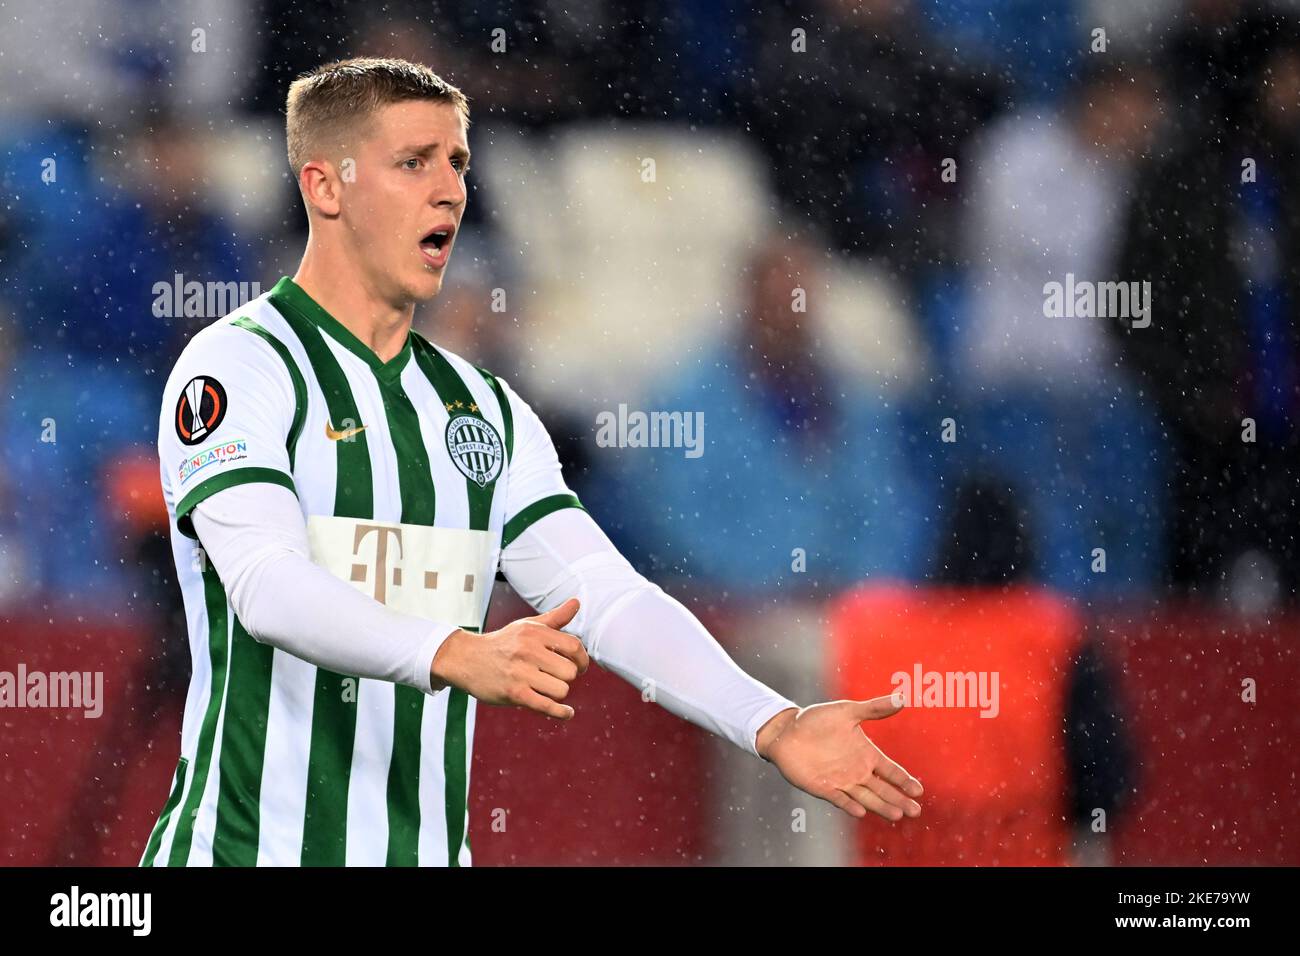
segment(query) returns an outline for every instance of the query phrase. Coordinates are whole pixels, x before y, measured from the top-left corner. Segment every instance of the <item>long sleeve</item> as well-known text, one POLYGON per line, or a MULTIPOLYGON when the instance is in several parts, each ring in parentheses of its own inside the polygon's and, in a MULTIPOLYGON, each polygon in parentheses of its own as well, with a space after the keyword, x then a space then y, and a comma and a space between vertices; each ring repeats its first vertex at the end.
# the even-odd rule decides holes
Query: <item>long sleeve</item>
POLYGON ((593 660, 632 684, 667 710, 757 755, 756 733, 772 716, 797 705, 748 675, 734 662, 686 607, 634 570, 585 511, 568 507, 539 518, 503 550, 502 571, 515 590, 541 613, 577 596, 582 606, 566 630, 582 640, 593 660))
POLYGON ((218 574, 239 620, 253 638, 337 673, 409 685, 425 693, 432 693, 430 667, 437 651, 455 626, 392 611, 310 561, 306 525, 295 494, 276 483, 247 483, 228 488, 201 501, 193 510, 193 525, 207 558, 218 574))

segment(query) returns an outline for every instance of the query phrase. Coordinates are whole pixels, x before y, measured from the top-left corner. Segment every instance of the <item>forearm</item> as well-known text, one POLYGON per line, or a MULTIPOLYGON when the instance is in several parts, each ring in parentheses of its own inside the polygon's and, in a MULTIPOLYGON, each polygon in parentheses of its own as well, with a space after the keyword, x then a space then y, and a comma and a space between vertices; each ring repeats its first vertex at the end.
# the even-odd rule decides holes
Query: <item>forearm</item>
POLYGON ((457 627, 392 611, 309 560, 306 536, 296 498, 286 489, 269 484, 234 487, 199 504, 193 515, 194 528, 240 622, 253 638, 336 673, 394 682, 432 692, 430 666, 442 642, 457 627))
POLYGON ((758 755, 758 731, 780 712, 798 706, 743 671, 687 608, 653 584, 651 589, 641 589, 589 631, 589 653, 598 663, 641 689, 643 694, 673 713, 758 755))
POLYGON ((582 639, 592 659, 637 687, 647 699, 757 755, 756 734, 777 713, 798 706, 742 671, 687 608, 636 572, 585 513, 568 509, 545 517, 516 540, 503 556, 503 568, 513 587, 539 611, 549 610, 570 597, 577 597, 583 606, 567 630, 582 639))
POLYGON ((325 571, 300 554, 289 552, 267 557, 261 565, 238 580, 230 592, 232 606, 252 637, 336 673, 395 682, 430 692, 430 665, 444 638, 456 629, 450 625, 437 625, 421 618, 394 612, 325 571))

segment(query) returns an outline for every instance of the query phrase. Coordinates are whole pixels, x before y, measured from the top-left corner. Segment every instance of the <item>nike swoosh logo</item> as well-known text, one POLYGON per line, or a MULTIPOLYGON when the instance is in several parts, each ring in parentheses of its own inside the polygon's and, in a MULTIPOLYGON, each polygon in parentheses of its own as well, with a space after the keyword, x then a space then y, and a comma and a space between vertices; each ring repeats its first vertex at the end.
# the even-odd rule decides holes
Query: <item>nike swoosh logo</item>
POLYGON ((344 440, 365 430, 369 426, 363 425, 343 430, 337 430, 332 427, 328 420, 325 424, 325 433, 327 438, 332 441, 344 440))

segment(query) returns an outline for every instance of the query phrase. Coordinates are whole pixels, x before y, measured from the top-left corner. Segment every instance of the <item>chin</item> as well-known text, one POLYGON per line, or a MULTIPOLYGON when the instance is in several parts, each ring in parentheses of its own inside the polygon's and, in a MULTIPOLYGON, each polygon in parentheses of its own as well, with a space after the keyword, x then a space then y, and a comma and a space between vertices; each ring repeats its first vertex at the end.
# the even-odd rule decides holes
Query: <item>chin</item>
POLYGON ((426 301, 433 298, 440 292, 443 282, 443 270, 436 272, 425 271, 410 287, 411 297, 417 301, 426 301))

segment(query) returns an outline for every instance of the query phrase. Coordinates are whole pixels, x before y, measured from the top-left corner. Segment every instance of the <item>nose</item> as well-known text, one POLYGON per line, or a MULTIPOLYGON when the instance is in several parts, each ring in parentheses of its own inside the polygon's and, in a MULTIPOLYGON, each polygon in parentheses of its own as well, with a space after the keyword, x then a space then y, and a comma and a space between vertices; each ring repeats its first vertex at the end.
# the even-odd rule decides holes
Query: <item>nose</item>
POLYGON ((434 177, 434 186, 431 196, 431 204, 437 207, 455 210, 465 204, 467 197, 467 191, 464 180, 458 170, 453 166, 451 161, 447 160, 441 164, 439 174, 434 177))

